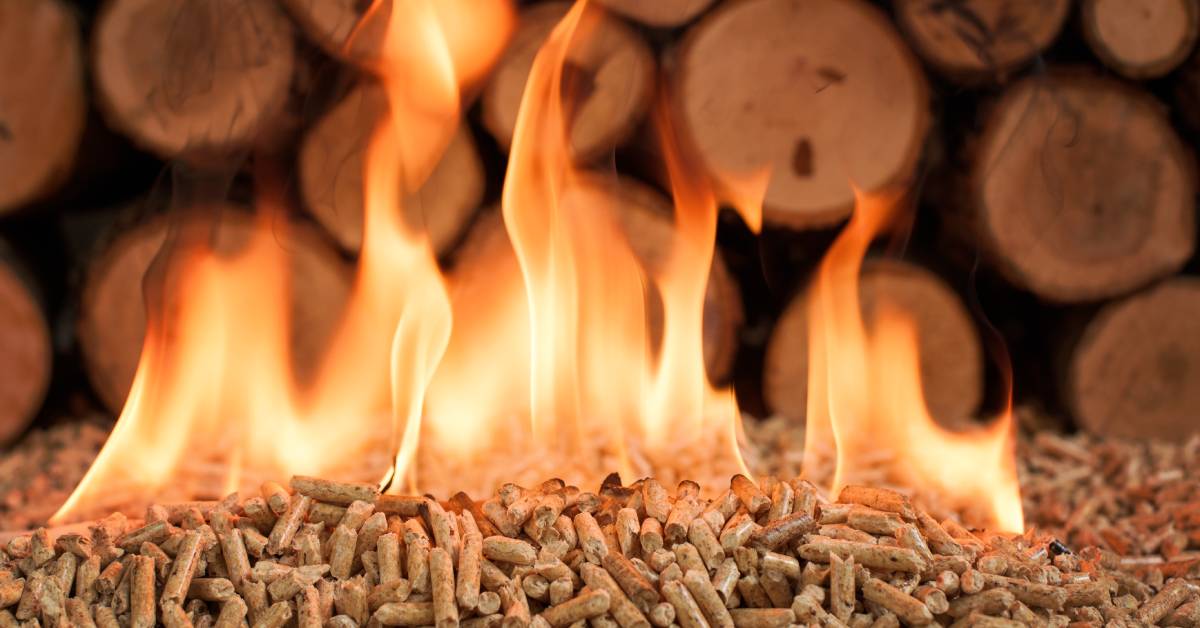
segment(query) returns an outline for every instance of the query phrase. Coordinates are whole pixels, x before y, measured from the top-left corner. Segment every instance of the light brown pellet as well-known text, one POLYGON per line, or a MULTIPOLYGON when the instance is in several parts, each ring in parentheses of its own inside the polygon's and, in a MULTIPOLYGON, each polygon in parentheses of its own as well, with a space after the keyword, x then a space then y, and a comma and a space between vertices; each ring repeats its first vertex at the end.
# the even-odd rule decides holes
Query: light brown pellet
POLYGON ((434 624, 433 602, 407 602, 405 603, 387 603, 378 608, 372 616, 372 621, 376 621, 385 626, 421 626, 434 624))
POLYGON ((645 518, 641 523, 639 534, 639 541, 643 555, 648 556, 663 548, 664 541, 663 538, 662 525, 657 519, 651 518, 645 518))
MULTIPOLYGON (((171 604, 181 604, 184 600, 197 565, 200 551, 201 535, 199 531, 187 531, 184 536, 172 565, 171 571, 163 587, 163 592, 159 602, 164 606, 171 604)), ((150 562, 152 574, 153 572, 153 560, 147 558, 150 562)))
POLYGON ((245 619, 247 614, 247 603, 240 597, 234 597, 222 603, 220 611, 215 623, 214 628, 238 628, 245 619))
POLYGON ((344 525, 339 525, 328 540, 330 572, 335 579, 343 580, 350 577, 355 555, 354 553, 358 539, 357 532, 344 525))
POLYGON ((735 592, 740 574, 736 562, 733 558, 727 558, 717 569, 712 579, 713 586, 723 602, 728 607, 735 592))
POLYGON ((725 603, 717 593, 705 571, 691 569, 684 574, 683 582, 711 626, 715 628, 733 628, 733 622, 725 603))
MULTIPOLYGON (((132 556, 132 577, 130 597, 130 623, 133 628, 153 628, 157 623, 155 611, 155 567, 153 558, 145 556, 132 556)), ((181 602, 181 598, 165 600, 163 604, 181 602)))
POLYGON ((313 500, 341 505, 348 505, 358 500, 374 503, 380 498, 380 491, 378 485, 366 483, 357 483, 337 482, 305 476, 292 476, 290 483, 292 490, 313 500))
POLYGON ((602 558, 602 566, 623 591, 643 613, 648 612, 651 607, 659 602, 659 594, 655 588, 637 569, 628 558, 615 553, 611 553, 602 558))
POLYGON ((317 589, 311 585, 307 585, 296 597, 295 602, 298 628, 320 628, 323 624, 320 607, 319 595, 317 589))
POLYGON ((436 547, 430 550, 430 575, 434 609, 435 625, 439 628, 446 628, 458 625, 459 620, 458 609, 455 594, 455 580, 453 568, 453 559, 450 553, 446 548, 436 547))
POLYGON ((703 520, 693 519, 688 532, 688 540, 696 549, 707 568, 715 570, 725 559, 725 552, 711 528, 703 520))
POLYGON ((608 592, 604 590, 593 590, 562 603, 545 609, 541 615, 551 626, 558 628, 569 625, 575 622, 603 614, 609 610, 610 604, 610 597, 608 592))
POLYGON ((270 606, 260 619, 254 624, 254 628, 281 628, 292 618, 293 614, 291 605, 285 601, 280 601, 270 606))
POLYGON ((736 628, 785 628, 795 622, 796 618, 791 608, 750 609, 746 608, 739 608, 730 611, 733 623, 736 628))
POLYGON ((519 565, 531 565, 535 563, 537 558, 537 550, 526 541, 500 536, 492 536, 483 539, 481 548, 483 557, 496 562, 501 562, 519 565))
POLYGON ((771 504, 769 499, 754 481, 739 473, 732 478, 730 488, 750 514, 756 516, 768 510, 771 504))
POLYGON ((294 536, 305 519, 309 508, 312 502, 311 498, 305 495, 296 495, 291 498, 286 512, 277 519, 268 539, 267 552, 273 555, 280 555, 284 549, 290 547, 294 536))
POLYGON ((662 584, 662 592, 664 596, 674 609, 676 615, 675 619, 682 628, 708 628, 708 624, 700 608, 684 584, 678 581, 669 581, 662 584))
POLYGON ((893 586, 876 578, 869 578, 862 585, 862 591, 865 599, 869 600, 887 609, 896 615, 898 619, 910 625, 924 625, 933 622, 933 615, 923 602, 907 594, 893 586))

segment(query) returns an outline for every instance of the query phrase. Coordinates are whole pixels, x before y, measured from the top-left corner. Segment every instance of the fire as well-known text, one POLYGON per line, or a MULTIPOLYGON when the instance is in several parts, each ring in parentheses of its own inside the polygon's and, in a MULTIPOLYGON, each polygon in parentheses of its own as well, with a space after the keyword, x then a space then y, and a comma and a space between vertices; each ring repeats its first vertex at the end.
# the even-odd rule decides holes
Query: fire
MULTIPOLYGON (((483 248, 486 283, 473 283, 464 274, 443 276, 425 233, 402 219, 402 203, 430 174, 460 122, 461 91, 482 76, 503 46, 512 16, 505 0, 395 0, 368 13, 388 23, 376 75, 386 90, 391 111, 369 142, 364 169, 364 239, 352 297, 313 382, 298 386, 288 364, 287 252, 277 244, 285 209, 265 180, 254 236, 233 254, 212 244, 220 226, 198 212, 185 218, 160 255, 146 285, 173 298, 151 300, 148 330, 134 385, 114 431, 98 459, 56 520, 171 496, 171 487, 212 497, 297 473, 384 482, 396 491, 490 491, 503 481, 536 482, 551 476, 587 486, 614 469, 631 478, 653 473, 662 480, 726 478, 745 469, 737 449, 738 409, 731 390, 714 388, 705 375, 702 343, 704 300, 714 249, 718 202, 729 202, 756 231, 769 172, 724 176, 736 189, 715 189, 674 138, 669 98, 661 95, 655 121, 672 184, 674 233, 663 263, 650 266, 637 257, 622 226, 628 202, 619 179, 575 167, 567 141, 572 95, 563 95, 564 62, 573 40, 587 37, 599 10, 579 1, 554 30, 534 61, 521 104, 502 193, 500 235, 483 248), (195 459, 207 460, 218 477, 187 483, 195 459), (661 333, 650 332, 654 304, 661 304, 661 333)), ((979 506, 988 522, 1008 531, 1021 527, 1007 416, 979 434, 949 434, 932 424, 920 396, 913 331, 901 317, 887 314, 873 330, 865 330, 858 312, 856 277, 866 246, 893 211, 886 199, 864 198, 857 214, 822 266, 814 286, 808 450, 837 445, 837 487, 855 476, 881 447, 894 447, 905 483, 933 487, 958 507, 979 506)))
POLYGON ((988 426, 971 432, 950 432, 938 426, 928 412, 922 394, 915 326, 899 309, 880 303, 873 327, 867 328, 862 319, 858 293, 858 277, 863 259, 873 238, 896 217, 900 204, 898 194, 858 194, 856 212, 817 270, 809 297, 810 352, 805 453, 806 465, 836 451, 836 467, 831 493, 885 469, 889 481, 905 487, 915 487, 937 498, 943 506, 965 513, 967 519, 1001 531, 1023 531, 1023 518, 1014 458, 1011 407, 988 426))

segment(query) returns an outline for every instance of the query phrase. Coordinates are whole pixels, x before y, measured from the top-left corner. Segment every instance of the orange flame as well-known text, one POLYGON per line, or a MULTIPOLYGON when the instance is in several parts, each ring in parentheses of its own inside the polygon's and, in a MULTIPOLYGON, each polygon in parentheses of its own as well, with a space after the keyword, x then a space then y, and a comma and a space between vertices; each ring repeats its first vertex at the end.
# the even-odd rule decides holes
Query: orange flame
MULTIPOLYGON (((421 447, 421 458, 445 477, 444 488, 462 488, 468 472, 484 468, 485 478, 473 486, 487 487, 501 480, 530 481, 551 475, 577 482, 594 482, 616 467, 627 475, 653 473, 668 482, 688 465, 667 463, 682 450, 691 449, 715 475, 744 470, 733 438, 738 414, 731 392, 713 390, 704 373, 702 330, 703 301, 714 247, 717 204, 697 170, 681 167, 664 102, 658 119, 671 165, 677 229, 664 265, 648 276, 622 230, 620 182, 574 168, 567 139, 567 107, 561 98, 563 67, 571 43, 594 27, 598 11, 580 1, 562 18, 534 60, 518 115, 502 197, 502 215, 516 263, 488 263, 485 286, 461 281, 455 291, 455 332, 430 389, 426 414, 432 438, 421 447), (656 351, 650 344, 648 289, 656 290, 663 300, 663 334, 656 351)), ((503 254, 503 243, 488 243, 503 254)))
POLYGON ((170 497, 169 487, 191 497, 197 489, 213 494, 212 477, 199 479, 199 489, 180 476, 200 458, 211 461, 225 491, 299 473, 378 480, 393 461, 403 470, 416 447, 425 390, 447 343, 452 322, 449 301, 427 237, 402 222, 401 200, 418 188, 436 164, 459 123, 459 80, 473 80, 498 56, 510 27, 511 7, 502 0, 411 0, 392 4, 379 74, 389 96, 390 112, 370 141, 364 176, 365 233, 354 293, 312 386, 298 388, 288 362, 287 253, 278 246, 280 205, 271 199, 261 200, 259 225, 242 252, 222 256, 208 243, 218 226, 198 215, 189 216, 158 260, 160 288, 176 296, 180 307, 169 312, 150 311, 146 339, 132 389, 116 428, 91 469, 54 520, 125 506, 125 501, 170 497), (475 8, 494 18, 476 38, 465 29, 475 8))
POLYGON ((815 461, 835 449, 837 462, 832 492, 884 466, 895 483, 935 494, 942 504, 998 531, 1023 531, 1023 518, 1013 452, 1012 416, 1010 407, 989 426, 970 432, 950 432, 938 426, 928 412, 922 395, 915 327, 896 307, 881 302, 874 328, 864 327, 859 302, 858 279, 862 261, 873 238, 896 217, 900 203, 896 195, 859 193, 854 217, 823 259, 811 287, 809 319, 810 341, 807 423, 805 460, 815 461))

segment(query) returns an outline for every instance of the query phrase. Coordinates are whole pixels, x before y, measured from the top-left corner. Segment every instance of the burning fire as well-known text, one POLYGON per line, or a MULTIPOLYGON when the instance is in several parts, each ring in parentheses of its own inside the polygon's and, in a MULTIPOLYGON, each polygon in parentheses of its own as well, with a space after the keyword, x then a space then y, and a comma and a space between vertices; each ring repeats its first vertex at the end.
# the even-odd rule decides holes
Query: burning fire
MULTIPOLYGON (((675 233, 665 263, 647 272, 621 231, 619 181, 573 167, 566 137, 571 99, 562 97, 564 60, 573 39, 587 36, 599 10, 579 1, 555 29, 534 62, 521 104, 503 190, 502 217, 513 262, 490 265, 486 289, 468 289, 459 277, 443 277, 424 232, 402 221, 401 202, 427 178, 460 122, 460 89, 479 78, 501 52, 512 12, 504 0, 411 0, 391 2, 379 76, 389 96, 390 114, 372 138, 365 162, 365 234, 353 295, 314 382, 300 387, 289 369, 286 254, 276 243, 284 208, 268 194, 259 200, 259 230, 235 255, 213 249, 214 221, 189 214, 160 254, 146 285, 178 293, 178 309, 150 308, 147 336, 133 387, 114 431, 99 458, 56 519, 60 520, 166 497, 171 487, 212 497, 297 473, 363 480, 390 479, 394 490, 490 490, 502 481, 534 482, 552 476, 590 485, 614 469, 631 478, 652 473, 666 482, 700 474, 723 478, 744 470, 737 448, 738 412, 731 390, 717 390, 705 378, 702 340, 703 303, 714 250, 718 192, 677 146, 665 95, 655 117, 671 178, 675 233), (663 327, 659 339, 649 332, 651 290, 661 298, 663 327), (207 461, 214 474, 188 484, 198 459, 207 461), (472 19, 476 9, 496 19, 472 19)), ((929 419, 920 396, 913 331, 900 316, 886 316, 868 334, 858 313, 856 278, 867 244, 892 211, 883 200, 866 199, 823 265, 814 285, 808 452, 837 448, 837 489, 885 447, 893 447, 905 483, 933 487, 958 507, 980 506, 983 520, 1008 531, 1021 528, 1007 417, 976 436, 945 433, 929 419)), ((745 173, 745 185, 719 191, 756 230, 768 173, 745 173)))
POLYGON ((1014 457, 1011 408, 988 426, 972 432, 952 432, 938 426, 927 410, 922 393, 915 326, 899 309, 880 303, 871 329, 864 326, 859 303, 858 279, 865 254, 874 237, 896 217, 900 204, 898 195, 858 195, 856 213, 817 269, 809 298, 809 371, 805 458, 807 468, 835 451, 836 465, 832 486, 834 494, 847 484, 864 482, 864 477, 877 478, 881 469, 889 473, 886 479, 901 486, 918 487, 953 510, 967 512, 967 519, 1000 531, 1022 532, 1024 524, 1014 457))

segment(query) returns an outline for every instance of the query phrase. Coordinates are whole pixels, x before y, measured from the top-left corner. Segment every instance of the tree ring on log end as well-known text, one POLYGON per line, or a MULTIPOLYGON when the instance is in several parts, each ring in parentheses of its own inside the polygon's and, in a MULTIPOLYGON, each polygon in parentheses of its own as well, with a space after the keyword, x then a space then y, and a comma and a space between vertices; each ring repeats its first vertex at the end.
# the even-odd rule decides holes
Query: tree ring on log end
POLYGON ((920 55, 940 72, 953 80, 969 83, 1002 80, 1051 45, 1062 29, 1071 7, 1070 0, 962 0, 951 2, 940 0, 898 0, 895 4, 897 20, 920 55))
POLYGON ((1066 302, 1092 300, 1121 294, 1180 268, 1194 249, 1194 187, 1191 160, 1155 100, 1116 81, 1080 74, 1057 74, 1031 78, 1013 85, 995 106, 980 141, 972 173, 972 199, 986 245, 1010 280, 1048 299, 1066 302))
MULTIPOLYGON (((587 162, 610 152, 633 132, 649 107, 652 98, 655 61, 651 50, 638 34, 619 19, 597 9, 588 11, 576 32, 568 53, 563 77, 564 87, 587 87, 570 91, 564 90, 564 100, 577 96, 580 101, 565 108, 569 116, 569 138, 573 157, 580 162, 587 162)), ((502 146, 510 147, 527 79, 537 53, 555 26, 567 13, 569 4, 552 2, 532 6, 520 13, 518 27, 482 94, 482 118, 484 125, 502 146)))
POLYGON ((1200 431, 1200 330, 1200 280, 1189 277, 1177 277, 1102 308, 1087 326, 1071 358, 1068 372, 1067 399, 1081 427, 1093 433, 1112 438, 1168 439, 1179 442, 1200 431))
POLYGON ((109 122, 145 146, 164 156, 216 153, 248 147, 284 105, 292 78, 294 42, 288 20, 273 2, 261 0, 111 0, 96 19, 94 69, 98 94, 109 122))
POLYGON ((909 181, 919 157, 928 125, 927 87, 921 69, 883 12, 859 0, 747 0, 723 5, 693 26, 680 50, 673 105, 678 109, 681 135, 728 198, 737 198, 738 183, 768 170, 771 177, 763 200, 766 219, 797 228, 827 226, 848 216, 854 204, 853 187, 869 191, 909 181))
POLYGON ((1164 76, 1185 60, 1195 45, 1199 33, 1200 5, 1196 0, 1086 0, 1080 5, 1083 31, 1089 45, 1106 66, 1129 78, 1146 79, 1164 76))

